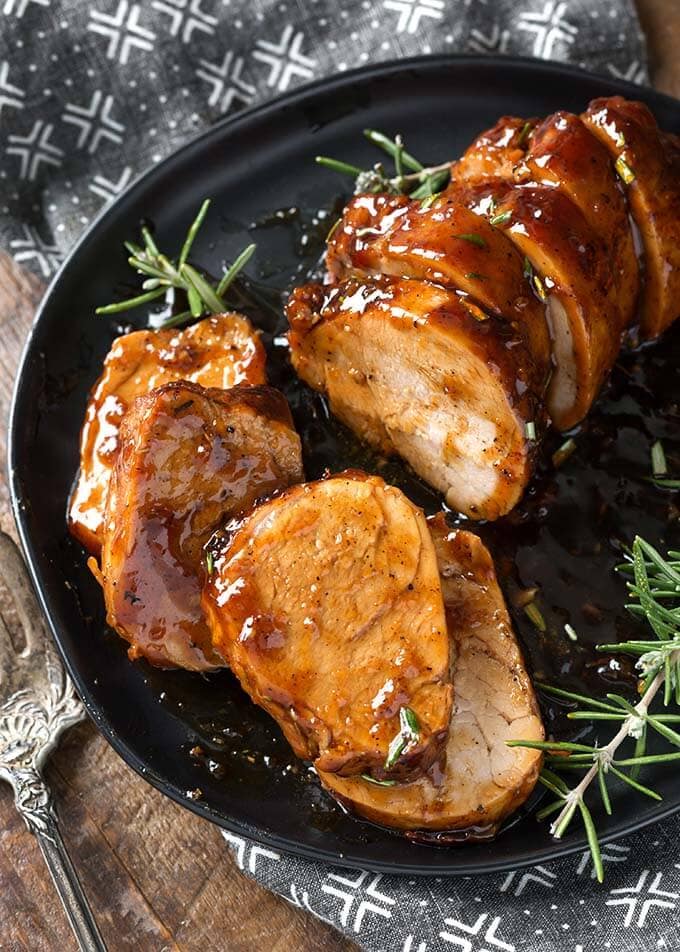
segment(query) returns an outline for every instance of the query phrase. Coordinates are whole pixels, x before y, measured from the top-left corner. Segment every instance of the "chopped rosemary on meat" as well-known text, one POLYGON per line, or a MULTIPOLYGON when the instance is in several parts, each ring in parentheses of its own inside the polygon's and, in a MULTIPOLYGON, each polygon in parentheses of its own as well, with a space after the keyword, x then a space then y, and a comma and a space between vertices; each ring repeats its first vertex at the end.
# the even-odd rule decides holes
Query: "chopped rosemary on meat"
POLYGON ((528 121, 524 123, 517 140, 517 144, 520 148, 525 144, 531 131, 532 127, 532 123, 528 121))
POLYGON ((635 173, 631 167, 627 163, 621 154, 616 160, 615 164, 615 168, 622 181, 627 185, 634 181, 635 177, 635 173))
POLYGON ((524 612, 532 623, 540 632, 545 633, 547 630, 547 626, 542 613, 534 601, 524 606, 524 612))
POLYGON ((651 448, 651 457, 652 473, 653 477, 666 476, 668 472, 668 468, 664 450, 661 441, 656 441, 651 448))
POLYGON ((395 786, 397 781, 391 780, 380 780, 373 777, 367 774, 360 774, 361 778, 366 781, 373 784, 380 786, 387 787, 395 786))
POLYGON ((563 837, 577 811, 581 814, 598 881, 603 882, 604 873, 596 827, 584 798, 590 786, 596 779, 605 812, 611 815, 612 807, 607 785, 613 776, 639 793, 658 801, 662 799, 659 793, 637 781, 638 772, 647 765, 680 761, 680 751, 646 754, 649 730, 659 735, 673 747, 680 748, 680 734, 667 725, 680 722, 680 713, 650 713, 650 706, 663 687, 663 705, 680 704, 680 552, 671 550, 664 556, 642 538, 636 537, 625 563, 616 567, 625 578, 631 602, 624 607, 635 616, 647 622, 656 637, 598 646, 598 650, 633 655, 640 673, 639 700, 634 704, 619 694, 608 693, 605 699, 590 697, 547 685, 536 685, 545 693, 578 706, 566 716, 573 720, 617 722, 618 728, 611 740, 603 746, 580 743, 551 741, 508 741, 509 746, 531 748, 545 751, 545 762, 539 781, 557 798, 535 814, 539 819, 558 813, 550 829, 555 838, 563 837), (584 773, 579 782, 571 788, 560 773, 566 771, 584 773), (632 754, 618 756, 619 748, 631 738, 634 742, 632 754))
POLYGON ((209 549, 206 554, 205 560, 206 570, 208 576, 212 575, 214 570, 214 557, 212 552, 209 549))
POLYGON ((495 226, 506 223, 512 217, 512 213, 509 209, 505 211, 493 216, 489 220, 491 225, 495 226))
POLYGON ((399 710, 400 729, 389 745, 388 751, 384 766, 386 770, 391 769, 403 754, 420 739, 420 729, 417 716, 411 708, 403 706, 399 710))
POLYGON ((536 441, 536 429, 534 421, 528 421, 525 425, 525 435, 527 440, 532 441, 536 441))
POLYGON ((576 441, 570 437, 560 445, 556 451, 551 455, 552 462, 555 468, 559 468, 573 453, 577 446, 576 441))
POLYGON ((159 326, 164 327, 176 326, 208 314, 219 314, 227 309, 223 296, 254 253, 256 245, 250 244, 245 248, 225 272, 217 285, 213 285, 204 274, 187 261, 194 242, 210 206, 210 199, 205 199, 187 232, 176 262, 160 251, 148 226, 141 227, 143 246, 130 241, 123 244, 129 253, 128 263, 138 274, 146 276, 141 286, 144 293, 125 300, 96 308, 95 313, 99 315, 117 314, 151 302, 173 291, 181 291, 185 295, 188 308, 171 316, 159 326))
POLYGON ((464 275, 466 279, 479 280, 483 281, 488 279, 486 276, 480 273, 476 272, 469 272, 464 275))
POLYGON ((377 130, 368 129, 363 132, 368 140, 386 153, 394 162, 394 175, 389 175, 381 163, 375 163, 371 169, 362 169, 349 163, 325 156, 316 156, 315 162, 334 171, 351 176, 355 181, 354 191, 357 195, 363 192, 377 193, 384 192, 395 195, 403 194, 415 199, 434 199, 450 180, 450 162, 431 167, 426 167, 405 149, 402 137, 398 135, 392 139, 377 130))
POLYGON ((575 630, 571 624, 568 623, 564 625, 565 632, 570 640, 575 642, 578 641, 578 636, 575 630))
POLYGON ((475 233, 463 233, 453 236, 459 239, 467 241, 479 247, 486 248, 487 244, 483 237, 475 233))

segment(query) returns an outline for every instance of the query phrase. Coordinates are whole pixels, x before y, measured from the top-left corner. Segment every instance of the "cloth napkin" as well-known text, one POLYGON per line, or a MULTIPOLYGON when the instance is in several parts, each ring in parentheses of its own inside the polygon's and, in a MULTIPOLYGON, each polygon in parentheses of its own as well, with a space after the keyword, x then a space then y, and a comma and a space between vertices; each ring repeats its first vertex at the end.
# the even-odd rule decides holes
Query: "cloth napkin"
MULTIPOLYGON (((269 0, 25 0, 1 0, 0 43, 0 247, 45 279, 49 278, 84 227, 141 172, 220 117, 305 82, 377 60, 442 51, 519 54, 566 61, 637 82, 647 82, 645 45, 631 0, 269 0)), ((367 950, 494 952, 602 952, 606 950, 680 950, 680 863, 676 862, 680 823, 677 818, 605 848, 606 886, 596 884, 588 854, 507 874, 451 879, 414 879, 325 866, 275 852, 228 833, 226 839, 244 873, 347 934, 367 950)))

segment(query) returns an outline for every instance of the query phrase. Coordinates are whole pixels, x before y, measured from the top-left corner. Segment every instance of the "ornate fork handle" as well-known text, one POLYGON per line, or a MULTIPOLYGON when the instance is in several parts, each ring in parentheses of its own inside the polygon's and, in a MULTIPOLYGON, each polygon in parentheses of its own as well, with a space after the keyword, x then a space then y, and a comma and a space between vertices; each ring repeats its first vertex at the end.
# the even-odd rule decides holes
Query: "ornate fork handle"
POLYGON ((15 610, 23 637, 13 636, 6 618, 0 609, 0 780, 6 780, 13 787, 16 806, 31 832, 35 835, 81 950, 85 952, 106 952, 106 948, 61 836, 50 792, 43 778, 42 770, 61 733, 84 718, 85 712, 44 629, 44 623, 21 556, 12 539, 0 531, 0 581, 15 610))
POLYGON ((36 770, 16 771, 13 777, 16 807, 37 839, 42 853, 80 948, 84 952, 106 952, 106 948, 72 862, 62 839, 50 792, 43 778, 36 770))

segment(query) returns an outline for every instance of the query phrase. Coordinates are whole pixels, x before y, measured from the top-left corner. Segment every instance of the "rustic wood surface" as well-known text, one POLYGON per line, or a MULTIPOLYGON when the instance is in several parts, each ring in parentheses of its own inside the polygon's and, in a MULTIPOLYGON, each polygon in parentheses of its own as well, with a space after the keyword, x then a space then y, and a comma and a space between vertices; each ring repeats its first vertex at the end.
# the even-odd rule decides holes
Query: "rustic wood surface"
MULTIPOLYGON (((134 774, 103 740, 89 722, 69 732, 47 769, 57 799, 65 838, 110 950, 185 950, 249 952, 260 947, 275 952, 349 952, 356 947, 330 929, 262 889, 239 873, 217 829, 166 799, 134 774)), ((8 786, 0 784, 0 949, 39 952, 72 952, 74 943, 35 842, 16 813, 8 786)), ((0 527, 14 534, 5 479, 5 443, 7 411, 18 358, 43 286, 38 280, 0 254, 0 527)), ((658 88, 680 97, 680 4, 675 0, 638 0, 642 21, 649 38, 653 81, 658 88)))

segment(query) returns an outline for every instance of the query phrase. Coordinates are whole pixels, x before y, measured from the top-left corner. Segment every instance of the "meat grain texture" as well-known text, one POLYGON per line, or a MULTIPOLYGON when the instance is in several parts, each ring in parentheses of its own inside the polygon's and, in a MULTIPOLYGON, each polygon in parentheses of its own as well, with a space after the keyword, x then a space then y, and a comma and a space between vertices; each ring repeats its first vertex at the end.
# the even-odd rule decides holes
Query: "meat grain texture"
POLYGON ((240 384, 265 384, 265 353, 258 334, 246 318, 234 312, 205 318, 183 331, 173 329, 133 331, 116 339, 104 361, 103 372, 90 393, 80 440, 80 468, 68 508, 69 530, 91 554, 98 556, 103 542, 103 523, 109 483, 118 452, 120 426, 126 412, 136 397, 171 381, 184 380, 205 386, 225 389, 240 384))
POLYGON ((359 774, 404 779, 426 769, 438 757, 446 737, 452 702, 450 652, 434 545, 423 514, 398 490, 374 476, 351 472, 292 488, 256 508, 235 527, 205 586, 203 604, 213 637, 213 646, 230 666, 249 695, 278 721, 296 754, 324 770, 346 775, 359 774), (390 743, 400 730, 400 708, 407 706, 417 717, 420 737, 391 765, 386 764, 390 743))
POLYGON ((403 830, 455 831, 472 828, 488 835, 527 799, 536 784, 542 760, 539 750, 506 746, 506 741, 516 739, 543 741, 544 733, 536 698, 496 578, 491 556, 477 536, 462 530, 449 530, 442 514, 428 521, 435 543, 454 664, 455 699, 449 727, 448 741, 442 756, 422 777, 401 786, 381 787, 361 779, 318 771, 323 785, 350 810, 374 822, 403 830))
POLYGON ((283 395, 269 387, 236 387, 229 390, 209 389, 183 381, 167 384, 135 399, 124 417, 119 436, 120 446, 109 489, 100 571, 92 558, 91 564, 103 587, 108 623, 131 643, 130 658, 144 657, 156 665, 205 670, 224 665, 222 658, 214 652, 199 600, 206 571, 206 542, 225 522, 260 499, 303 479, 300 442, 283 395))

